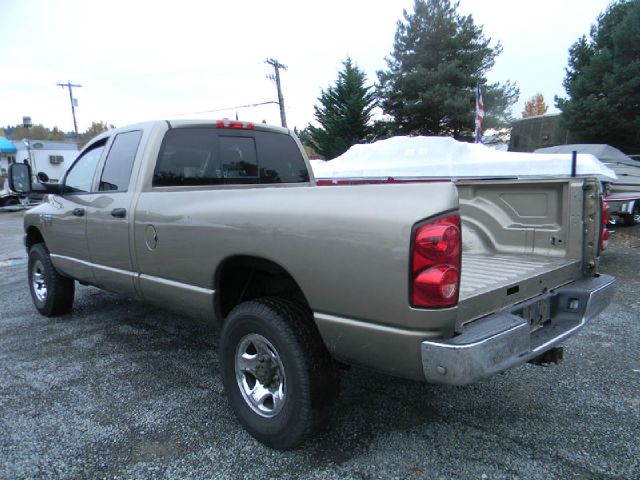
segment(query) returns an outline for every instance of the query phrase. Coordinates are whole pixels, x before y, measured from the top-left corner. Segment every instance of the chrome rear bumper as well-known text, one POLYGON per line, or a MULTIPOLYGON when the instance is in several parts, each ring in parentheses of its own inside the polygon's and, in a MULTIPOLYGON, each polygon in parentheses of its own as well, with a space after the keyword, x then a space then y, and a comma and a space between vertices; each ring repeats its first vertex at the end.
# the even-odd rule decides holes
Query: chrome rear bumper
POLYGON ((444 341, 422 341, 421 348, 423 370, 427 382, 460 385, 472 383, 534 358, 562 342, 575 333, 610 304, 615 288, 615 279, 607 274, 596 277, 581 279, 500 312, 477 320, 465 326, 463 333, 444 341), (531 332, 528 320, 517 314, 538 301, 547 297, 551 304, 551 319, 542 328, 531 332))

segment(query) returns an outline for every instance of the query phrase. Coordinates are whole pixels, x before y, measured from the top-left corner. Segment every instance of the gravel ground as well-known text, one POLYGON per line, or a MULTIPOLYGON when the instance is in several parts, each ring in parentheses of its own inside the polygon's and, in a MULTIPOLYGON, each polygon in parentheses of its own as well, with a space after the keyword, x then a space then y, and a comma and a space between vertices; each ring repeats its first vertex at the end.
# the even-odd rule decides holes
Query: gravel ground
POLYGON ((441 387, 398 380, 359 368, 344 372, 337 412, 328 429, 294 452, 269 451, 242 430, 228 406, 222 387, 216 350, 217 340, 209 326, 89 287, 78 287, 74 313, 50 320, 39 316, 32 305, 26 283, 26 266, 21 263, 21 213, 0 214, 0 478, 418 478, 640 478, 640 308, 640 227, 618 228, 602 261, 601 271, 618 276, 618 288, 614 303, 589 326, 566 344, 565 360, 560 366, 545 368, 525 365, 470 387, 441 387))

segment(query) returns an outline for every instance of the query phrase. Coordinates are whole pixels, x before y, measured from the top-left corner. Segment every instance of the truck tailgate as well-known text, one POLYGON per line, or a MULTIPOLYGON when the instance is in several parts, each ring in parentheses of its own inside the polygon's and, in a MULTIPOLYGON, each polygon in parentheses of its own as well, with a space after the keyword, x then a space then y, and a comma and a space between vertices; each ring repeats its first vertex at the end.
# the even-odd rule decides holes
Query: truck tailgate
POLYGON ((508 306, 521 302, 578 279, 587 273, 586 263, 595 261, 598 214, 597 182, 587 179, 572 178, 534 181, 505 182, 497 181, 474 181, 457 183, 463 232, 463 244, 459 312, 459 326, 508 306))
POLYGON ((573 259, 562 259, 531 255, 498 254, 494 255, 468 254, 463 253, 460 298, 460 315, 467 321, 493 312, 507 304, 526 299, 579 278, 581 274, 581 261, 573 259))

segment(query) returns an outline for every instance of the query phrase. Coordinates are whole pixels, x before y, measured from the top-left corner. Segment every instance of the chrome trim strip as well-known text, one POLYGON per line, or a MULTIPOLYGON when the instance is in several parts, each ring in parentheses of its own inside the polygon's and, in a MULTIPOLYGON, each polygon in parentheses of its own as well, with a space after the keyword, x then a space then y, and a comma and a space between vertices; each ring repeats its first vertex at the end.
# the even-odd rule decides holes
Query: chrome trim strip
MULTIPOLYGON (((392 334, 405 334, 414 335, 421 332, 417 331, 384 325, 368 321, 363 321, 350 318, 315 312, 313 312, 314 319, 326 322, 344 324, 357 326, 364 328, 386 332, 392 334)), ((428 333, 423 331, 424 335, 428 335, 428 333)))
POLYGON ((196 286, 163 278, 149 275, 145 274, 139 274, 139 279, 149 281, 164 285, 191 291, 195 293, 203 294, 211 296, 215 295, 215 290, 196 286))
POLYGON ((139 274, 129 271, 103 265, 96 264, 71 257, 55 254, 49 254, 53 258, 59 259, 78 263, 90 267, 133 278, 139 277, 138 278, 152 282, 201 294, 212 296, 215 294, 215 290, 209 289, 188 284, 146 274, 139 274))
POLYGON ((75 258, 62 255, 54 254, 50 253, 50 257, 55 259, 59 259, 77 263, 88 267, 92 267, 93 265, 92 263, 75 258))
POLYGON ((50 257, 73 262, 81 264, 90 268, 95 268, 101 270, 134 278, 138 275, 130 271, 93 263, 85 261, 71 257, 55 254, 50 254, 50 257))
POLYGON ((92 267, 97 269, 102 270, 109 272, 134 278, 137 276, 135 273, 121 269, 116 268, 97 264, 90 264, 92 267))

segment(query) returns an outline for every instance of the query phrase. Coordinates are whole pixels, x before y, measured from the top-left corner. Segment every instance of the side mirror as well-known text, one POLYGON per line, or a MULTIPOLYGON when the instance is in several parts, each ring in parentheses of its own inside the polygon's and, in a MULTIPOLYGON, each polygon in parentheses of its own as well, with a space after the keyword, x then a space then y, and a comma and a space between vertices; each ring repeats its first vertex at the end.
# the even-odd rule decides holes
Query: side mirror
POLYGON ((46 183, 50 180, 48 176, 45 172, 38 172, 36 175, 37 178, 39 182, 44 183, 46 183))
POLYGON ((10 190, 19 193, 28 194, 32 192, 31 175, 31 169, 29 165, 24 163, 14 163, 9 166, 8 185, 10 190))

